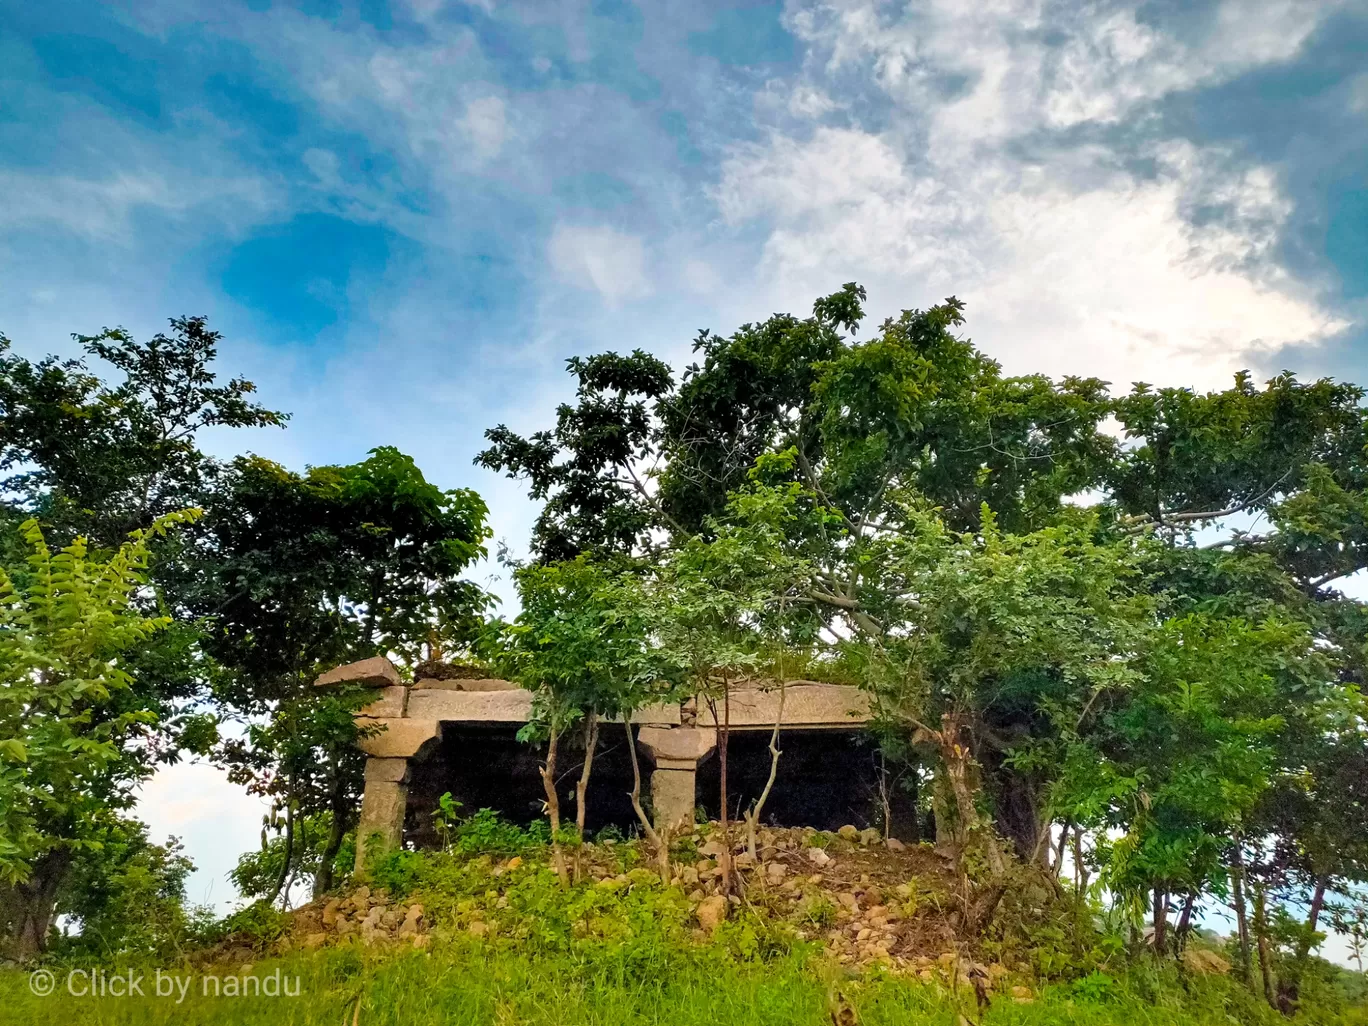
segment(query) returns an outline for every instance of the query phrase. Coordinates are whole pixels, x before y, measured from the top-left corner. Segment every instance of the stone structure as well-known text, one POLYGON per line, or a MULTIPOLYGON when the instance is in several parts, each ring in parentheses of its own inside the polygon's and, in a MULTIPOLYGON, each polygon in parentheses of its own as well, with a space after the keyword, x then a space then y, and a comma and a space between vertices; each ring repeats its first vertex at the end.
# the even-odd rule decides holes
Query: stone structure
MULTIPOLYGON (((401 844, 413 770, 433 753, 447 731, 497 726, 519 726, 529 719, 533 695, 509 682, 495 679, 422 679, 407 685, 387 659, 379 657, 336 668, 318 678, 316 686, 358 683, 375 689, 375 699, 358 712, 358 722, 364 729, 361 746, 368 757, 358 836, 358 863, 363 863, 378 854, 371 844, 377 838, 382 849, 401 844)), ((649 795, 657 822, 672 827, 692 821, 698 797, 698 767, 716 751, 717 729, 705 705, 690 701, 645 707, 632 715, 638 749, 649 765, 649 795)), ((794 680, 785 686, 783 727, 786 732, 861 729, 871 718, 867 696, 853 687, 794 680)), ((740 689, 731 694, 729 723, 732 736, 771 731, 778 711, 779 689, 740 689)))

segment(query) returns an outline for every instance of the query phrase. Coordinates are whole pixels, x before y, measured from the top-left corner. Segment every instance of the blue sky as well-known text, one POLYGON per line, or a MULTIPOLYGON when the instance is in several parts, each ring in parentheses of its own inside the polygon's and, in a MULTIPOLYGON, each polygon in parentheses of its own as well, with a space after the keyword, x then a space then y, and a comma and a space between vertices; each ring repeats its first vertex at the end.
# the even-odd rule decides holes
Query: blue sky
POLYGON ((534 513, 514 485, 470 465, 488 425, 539 428, 566 391, 563 358, 581 351, 642 346, 678 360, 700 326, 724 331, 778 309, 806 310, 814 296, 854 279, 868 285, 875 318, 955 294, 968 301, 969 335, 1010 369, 1218 387, 1239 367, 1368 380, 1368 3, 1362 0, 1228 0, 1137 4, 1027 0, 753 4, 423 0, 73 3, 0 1, 0 328, 22 353, 69 350, 69 334, 117 324, 147 335, 178 314, 206 314, 225 335, 223 369, 255 378, 266 401, 295 415, 288 431, 208 439, 225 453, 248 447, 293 465, 356 460, 375 444, 400 445, 440 484, 476 486, 491 501, 497 534, 520 546, 534 513))

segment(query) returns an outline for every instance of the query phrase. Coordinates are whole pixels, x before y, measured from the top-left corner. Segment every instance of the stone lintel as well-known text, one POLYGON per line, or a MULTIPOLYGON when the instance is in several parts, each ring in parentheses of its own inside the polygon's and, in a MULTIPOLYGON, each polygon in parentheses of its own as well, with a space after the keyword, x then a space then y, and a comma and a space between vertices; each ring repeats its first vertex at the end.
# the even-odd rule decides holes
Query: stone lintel
MULTIPOLYGON (((786 684, 782 727, 810 729, 850 729, 864 726, 872 717, 868 695, 853 686, 802 681, 786 684)), ((747 689, 733 691, 730 697, 729 723, 732 730, 754 730, 772 728, 778 714, 780 692, 778 686, 767 689, 747 689)), ((714 726, 715 722, 707 703, 699 701, 696 719, 701 726, 714 726)))
POLYGON ((414 689, 409 696, 408 717, 449 722, 490 723, 525 723, 531 715, 532 693, 521 689, 479 692, 454 691, 441 689, 414 689))
POLYGON ((441 724, 437 720, 408 718, 402 719, 374 719, 358 716, 358 726, 380 726, 384 728, 380 732, 361 739, 359 745, 363 752, 374 758, 395 759, 405 759, 419 756, 427 744, 441 737, 441 724))
POLYGON ((315 686, 333 686, 351 683, 372 687, 384 687, 402 685, 403 681, 394 665, 386 657, 379 656, 337 667, 322 674, 314 682, 315 686))

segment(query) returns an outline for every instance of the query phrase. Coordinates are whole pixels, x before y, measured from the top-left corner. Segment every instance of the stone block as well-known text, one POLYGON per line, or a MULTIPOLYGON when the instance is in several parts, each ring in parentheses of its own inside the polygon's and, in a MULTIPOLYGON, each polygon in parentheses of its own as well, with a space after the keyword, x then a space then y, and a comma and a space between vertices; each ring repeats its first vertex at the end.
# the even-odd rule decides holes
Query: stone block
POLYGON ((399 685, 403 683, 398 671, 388 659, 383 656, 379 656, 337 667, 319 676, 315 681, 315 686, 328 686, 354 683, 372 687, 385 687, 399 685))
POLYGON ((446 679, 424 678, 416 681, 413 685, 413 690, 425 689, 459 691, 463 682, 457 679, 446 679))
MULTIPOLYGON (((785 687, 783 726, 791 728, 856 728, 866 725, 872 716, 868 695, 853 686, 828 684, 806 681, 795 681, 785 687)), ((730 698, 730 728, 736 730, 754 730, 772 728, 779 709, 779 688, 768 689, 746 689, 733 691, 730 698)), ((716 725, 707 703, 699 702, 697 716, 698 725, 711 727, 716 725)))
POLYGON ((359 875, 382 854, 399 846, 402 842, 403 826, 407 803, 407 784, 393 781, 367 779, 357 830, 357 851, 356 870, 359 875))
POLYGON ((519 685, 510 681, 493 678, 482 678, 478 679, 467 679, 458 681, 461 690, 467 692, 488 692, 521 690, 519 685))
POLYGON ((406 714, 407 699, 409 688, 396 685, 385 688, 380 691, 376 700, 359 710, 358 715, 371 718, 403 718, 406 714))
POLYGON ((455 722, 524 723, 531 715, 532 693, 521 689, 480 692, 456 691, 433 689, 414 689, 409 696, 408 717, 417 719, 455 722))
POLYGON ((681 722, 681 711, 678 703, 660 703, 646 706, 636 710, 631 714, 630 721, 635 724, 662 725, 678 726, 681 722))
POLYGON ((650 795, 657 829, 675 831, 693 824, 696 804, 696 774, 691 764, 687 769, 663 768, 659 766, 650 773, 650 795))
POLYGON ((712 752, 716 745, 716 730, 704 728, 669 728, 642 726, 638 733, 638 741, 650 757, 659 764, 685 762, 692 766, 712 752))
POLYGON ((408 758, 369 757, 366 762, 364 774, 364 778, 368 786, 372 782, 407 783, 409 779, 410 765, 408 758))
POLYGON ((441 724, 434 720, 408 718, 402 719, 380 719, 358 718, 359 726, 383 726, 383 730, 360 740, 360 749, 372 758, 408 758, 418 756, 424 747, 441 737, 441 724))

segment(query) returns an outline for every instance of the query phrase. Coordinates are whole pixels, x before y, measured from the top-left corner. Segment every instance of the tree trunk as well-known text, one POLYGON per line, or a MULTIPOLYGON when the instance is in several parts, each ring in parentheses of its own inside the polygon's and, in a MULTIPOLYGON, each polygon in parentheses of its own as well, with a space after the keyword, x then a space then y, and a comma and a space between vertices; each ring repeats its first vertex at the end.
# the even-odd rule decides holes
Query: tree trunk
POLYGON ((782 753, 778 746, 778 742, 783 719, 786 691, 785 683, 781 678, 779 686, 779 696, 778 709, 769 744, 770 760, 770 768, 766 784, 752 809, 746 813, 747 833, 747 850, 754 863, 758 865, 759 859, 757 848, 757 828, 763 808, 771 792, 776 779, 779 760, 782 753))
POLYGON ((1180 957, 1186 945, 1187 938, 1191 928, 1191 918, 1198 895, 1194 892, 1190 892, 1185 896, 1175 931, 1175 957, 1180 957))
POLYGON ((1162 958, 1167 949, 1167 929, 1168 895, 1160 886, 1156 886, 1153 891, 1153 906, 1152 919, 1153 931, 1152 944, 1154 952, 1156 958, 1162 958))
POLYGON ((284 841, 284 860, 270 895, 267 899, 267 904, 272 905, 277 901, 290 876, 294 853, 294 824, 293 819, 294 805, 293 801, 287 801, 285 809, 286 817, 284 841))
POLYGON ((1325 897, 1330 880, 1329 874, 1319 874, 1316 879, 1312 900, 1309 907, 1308 916, 1301 939, 1298 944, 1296 957, 1298 962, 1304 961, 1310 954, 1318 924, 1319 919, 1324 907, 1325 897))
POLYGON ((1241 838, 1237 835, 1232 853, 1231 862, 1232 891, 1237 924, 1238 970, 1240 977, 1246 985, 1252 986, 1252 965, 1250 939, 1245 896, 1245 874, 1241 838))
POLYGON ((345 836, 350 810, 346 801, 345 793, 340 777, 340 773, 335 772, 330 800, 331 823, 328 837, 321 855, 321 859, 312 894, 315 898, 331 890, 334 882, 334 863, 345 836))
POLYGON ((728 747, 730 722, 729 709, 730 684, 724 680, 723 703, 723 719, 718 741, 718 747, 720 778, 720 824, 724 849, 720 863, 722 874, 722 894, 729 896, 733 893, 732 864, 732 846, 728 805, 728 747))
POLYGON ((1264 995, 1269 1006, 1277 1009, 1269 943, 1265 893, 1263 884, 1256 881, 1253 885, 1254 899, 1254 928, 1264 995))
POLYGON ((629 717, 624 717, 624 724, 627 734, 628 748, 633 774, 633 787, 630 793, 631 804, 644 833, 656 852, 662 884, 668 886, 671 878, 668 845, 668 838, 657 831, 646 814, 640 802, 641 782, 640 765, 629 717))
POLYGON ((579 779, 576 785, 576 828, 578 844, 575 851, 575 881, 579 881, 582 875, 582 846, 585 839, 585 827, 587 811, 587 794, 599 733, 599 723, 597 713, 591 709, 586 716, 584 734, 585 752, 579 779))
POLYGON ((1003 877, 1006 873, 1006 865, 992 825, 981 822, 974 795, 970 787, 971 755, 967 745, 960 743, 958 720, 948 712, 942 718, 942 728, 938 733, 939 749, 954 799, 962 843, 967 845, 976 837, 982 841, 993 877, 1003 877))
POLYGON ((69 872, 72 857, 65 848, 51 850, 36 860, 29 878, 20 884, 0 886, 0 953, 19 962, 27 962, 42 954, 46 949, 59 891, 69 872))
POLYGON ((1285 998, 1291 1008, 1295 1008, 1299 999, 1300 983, 1310 955, 1319 919, 1324 906, 1325 896, 1330 880, 1329 874, 1318 874, 1316 880, 1306 922, 1303 927, 1283 989, 1285 998))
POLYGON ((559 843, 560 821, 560 810, 555 778, 559 731, 553 726, 549 732, 546 762, 540 770, 546 799, 551 832, 551 846, 554 866, 562 887, 569 887, 570 881, 562 850, 559 843))
POLYGON ((599 733, 599 723, 597 713, 591 710, 587 715, 585 725, 585 753, 581 773, 576 786, 576 829, 581 841, 584 839, 587 810, 587 794, 599 733))

